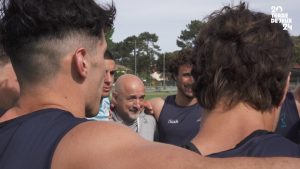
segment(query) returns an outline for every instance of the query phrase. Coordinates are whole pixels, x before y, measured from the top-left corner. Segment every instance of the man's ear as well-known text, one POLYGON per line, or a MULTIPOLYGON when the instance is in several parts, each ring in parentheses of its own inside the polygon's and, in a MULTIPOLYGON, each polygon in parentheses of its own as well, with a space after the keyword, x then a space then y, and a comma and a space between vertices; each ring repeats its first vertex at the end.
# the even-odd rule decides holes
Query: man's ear
POLYGON ((289 72, 289 73, 286 80, 284 90, 283 97, 280 103, 280 107, 282 105, 286 97, 286 95, 289 89, 290 81, 291 72, 289 72))
POLYGON ((112 91, 112 99, 111 97, 112 101, 113 105, 114 103, 114 107, 117 103, 117 98, 118 94, 114 91, 112 91))
POLYGON ((77 72, 79 76, 84 77, 88 76, 87 75, 87 71, 88 73, 87 68, 88 63, 87 60, 87 52, 85 48, 77 48, 73 56, 74 67, 76 72, 77 72))

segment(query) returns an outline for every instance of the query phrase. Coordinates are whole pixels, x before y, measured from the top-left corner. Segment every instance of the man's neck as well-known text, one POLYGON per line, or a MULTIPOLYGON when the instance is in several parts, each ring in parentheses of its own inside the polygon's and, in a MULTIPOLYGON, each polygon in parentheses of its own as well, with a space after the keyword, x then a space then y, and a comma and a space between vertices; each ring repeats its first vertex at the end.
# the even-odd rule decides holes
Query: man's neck
POLYGON ((32 88, 26 88, 21 91, 20 97, 18 101, 15 106, 8 110, 3 116, 2 122, 4 121, 18 117, 38 110, 50 108, 55 108, 64 110, 69 112, 73 114, 74 116, 84 118, 85 116, 85 107, 82 93, 74 91, 74 88, 70 86, 62 88, 57 82, 56 84, 52 84, 32 86, 32 88))
MULTIPOLYGON (((192 141, 197 147, 203 155, 206 155, 214 153, 223 151, 234 148, 237 144, 249 135, 256 130, 267 130, 265 120, 262 112, 257 111, 249 106, 242 103, 240 103, 232 108, 226 111, 226 108, 223 106, 218 106, 213 110, 209 112, 205 112, 202 123, 201 130, 196 137, 192 141)), ((268 111, 263 113, 269 113, 268 111)))
POLYGON ((176 93, 175 102, 177 105, 186 107, 191 106, 197 104, 197 99, 194 97, 188 97, 184 95, 179 92, 177 94, 176 93))

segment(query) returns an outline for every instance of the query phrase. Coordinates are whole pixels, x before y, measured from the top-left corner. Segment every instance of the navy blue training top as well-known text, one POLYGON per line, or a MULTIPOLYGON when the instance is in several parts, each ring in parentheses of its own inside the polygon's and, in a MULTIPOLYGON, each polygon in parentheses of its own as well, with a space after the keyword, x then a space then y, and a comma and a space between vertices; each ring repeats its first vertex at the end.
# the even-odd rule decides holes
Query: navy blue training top
MULTIPOLYGON (((219 158, 228 157, 273 157, 279 156, 292 157, 300 157, 300 146, 278 134, 262 130, 257 130, 252 133, 238 144, 237 144, 235 148, 229 150, 208 155, 210 157, 215 157, 219 158)), ((198 150, 194 144, 190 142, 182 147, 195 152, 201 154, 201 150, 198 150)))
POLYGON ((179 146, 187 143, 193 139, 199 131, 200 127, 201 116, 202 108, 197 104, 190 106, 186 107, 177 105, 175 101, 175 95, 171 95, 166 98, 161 112, 158 121, 158 125, 159 142, 167 143, 179 146))
POLYGON ((297 143, 300 143, 300 128, 299 123, 300 125, 300 120, 294 97, 292 93, 290 92, 288 92, 285 99, 280 111, 280 115, 276 130, 274 131, 279 134, 280 134, 289 139, 297 143))
POLYGON ((1 108, 0 109, 0 117, 4 114, 6 110, 1 108))
POLYGON ((50 169, 51 167, 52 157, 57 145, 64 135, 74 127, 79 124, 83 122, 88 121, 86 119, 76 118, 70 113, 62 110, 56 109, 44 109, 10 120, 0 123, 0 169, 50 169))

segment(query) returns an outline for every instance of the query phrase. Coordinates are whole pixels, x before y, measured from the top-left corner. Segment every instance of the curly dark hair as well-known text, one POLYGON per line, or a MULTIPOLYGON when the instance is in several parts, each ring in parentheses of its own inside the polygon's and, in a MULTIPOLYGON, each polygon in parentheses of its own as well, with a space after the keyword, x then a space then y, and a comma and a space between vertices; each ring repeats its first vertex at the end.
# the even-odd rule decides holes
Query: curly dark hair
POLYGON ((20 84, 24 81, 35 81, 44 77, 48 77, 55 73, 59 68, 59 56, 63 56, 61 52, 70 46, 64 43, 67 40, 85 44, 91 48, 95 48, 96 42, 104 38, 103 32, 104 32, 112 27, 116 11, 113 3, 110 5, 101 6, 95 3, 94 0, 2 0, 0 28, 2 36, 1 41, 7 54, 8 54, 16 71, 20 84))
POLYGON ((179 67, 183 65, 192 65, 192 61, 191 56, 192 58, 192 49, 190 48, 185 48, 181 50, 177 53, 177 54, 175 58, 174 58, 168 63, 167 68, 168 71, 171 75, 172 79, 176 81, 176 77, 178 76, 179 67))
POLYGON ((291 63, 293 55, 293 44, 288 32, 284 30, 282 25, 278 23, 271 23, 271 16, 263 13, 250 11, 245 3, 241 3, 239 6, 233 7, 226 6, 222 10, 214 12, 207 18, 207 22, 204 27, 199 33, 195 43, 195 48, 193 52, 194 64, 192 74, 195 80, 193 90, 201 106, 208 110, 213 110, 220 101, 224 101, 228 109, 240 102, 244 102, 255 109, 261 111, 269 110, 276 106, 279 106, 283 97, 285 84, 291 67, 291 63))
POLYGON ((5 52, 3 48, 3 46, 4 45, 0 44, 0 66, 2 66, 10 62, 10 59, 9 58, 5 52))

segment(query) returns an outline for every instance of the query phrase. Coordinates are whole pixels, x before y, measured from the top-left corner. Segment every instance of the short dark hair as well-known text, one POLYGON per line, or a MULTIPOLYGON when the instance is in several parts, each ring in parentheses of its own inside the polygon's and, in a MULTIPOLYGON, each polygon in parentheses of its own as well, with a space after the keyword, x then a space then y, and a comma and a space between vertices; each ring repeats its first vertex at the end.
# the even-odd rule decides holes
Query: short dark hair
POLYGON ((288 32, 284 30, 282 25, 278 23, 271 23, 271 16, 263 13, 250 11, 245 3, 241 3, 239 6, 233 7, 226 6, 221 10, 215 12, 208 17, 207 22, 199 34, 195 42, 195 48, 193 54, 195 64, 193 68, 192 74, 195 80, 193 89, 200 105, 209 110, 213 110, 219 101, 224 101, 228 109, 240 102, 244 102, 257 110, 262 111, 270 110, 274 107, 279 106, 283 97, 285 84, 291 67, 291 63, 293 55, 293 44, 288 32))
POLYGON ((6 64, 10 62, 10 60, 5 51, 4 50, 2 45, 0 45, 0 66, 6 65, 6 64))
POLYGON ((86 46, 91 50, 95 50, 96 42, 105 37, 102 34, 112 26, 115 15, 115 9, 114 5, 101 6, 95 3, 94 0, 6 0, 2 0, 1 17, 0 28, 2 36, 1 41, 7 54, 8 53, 21 85, 24 82, 37 82, 50 77, 55 74, 60 67, 59 64, 60 57, 66 53, 72 43, 82 44, 86 46), (69 44, 64 43, 68 41, 69 44))
POLYGON ((108 50, 107 49, 104 55, 104 59, 111 60, 115 60, 114 55, 108 50))
MULTIPOLYGON (((0 66, 6 65, 6 64, 10 62, 10 60, 5 51, 4 50, 2 43, 0 43, 0 66)), ((1 33, 0 35, 0 40, 1 38, 1 33)))
POLYGON ((176 81, 175 77, 178 75, 179 67, 185 65, 191 65, 192 67, 192 58, 191 60, 192 53, 192 49, 190 48, 185 48, 181 50, 177 53, 177 54, 175 58, 174 58, 168 63, 167 68, 168 72, 171 73, 172 78, 176 81))

